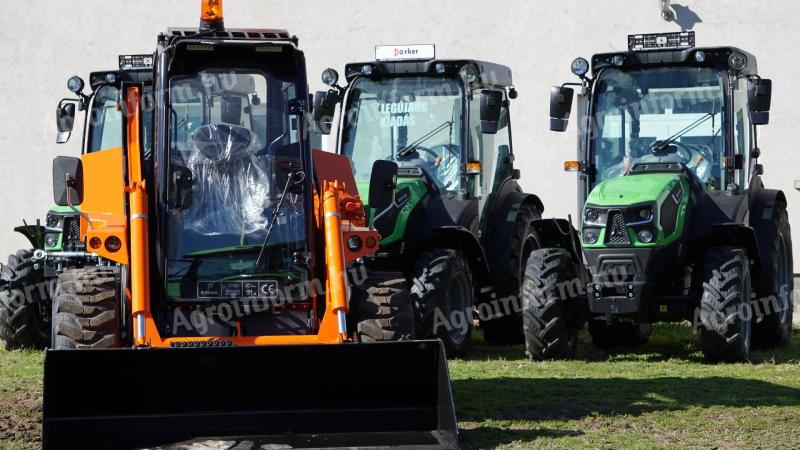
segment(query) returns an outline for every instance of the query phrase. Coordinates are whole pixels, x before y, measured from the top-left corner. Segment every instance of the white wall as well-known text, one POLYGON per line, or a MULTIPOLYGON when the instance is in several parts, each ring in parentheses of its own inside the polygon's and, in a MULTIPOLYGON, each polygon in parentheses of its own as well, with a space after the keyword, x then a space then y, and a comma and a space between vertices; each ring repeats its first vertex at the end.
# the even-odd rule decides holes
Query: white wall
MULTIPOLYGON (((661 20, 657 0, 587 0, 529 1, 425 0, 397 1, 369 0, 309 1, 226 0, 224 9, 228 27, 286 28, 298 36, 307 56, 312 90, 320 89, 319 74, 327 66, 343 71, 344 62, 372 59, 375 44, 436 43, 439 57, 466 57, 494 61, 511 66, 520 96, 511 106, 517 164, 522 171, 524 188, 541 196, 546 206, 545 216, 575 215, 575 175, 561 173, 563 159, 572 159, 575 152, 575 123, 566 134, 552 133, 547 130, 549 86, 573 79, 568 67, 573 57, 627 48, 627 34, 681 30, 678 25, 661 20)), ((0 231, 0 254, 25 245, 25 240, 10 231, 24 219, 42 218, 51 203, 51 158, 58 154, 79 154, 79 135, 66 145, 56 147, 54 114, 58 100, 68 95, 65 85, 68 77, 77 73, 87 79, 90 71, 116 68, 118 54, 152 52, 157 33, 171 26, 196 26, 199 16, 199 0, 52 0, 24 1, 0 0, 0 141, 0 231)), ((795 242, 800 242, 800 198, 794 187, 795 178, 800 179, 800 151, 795 144, 800 90, 790 86, 800 69, 800 61, 795 46, 800 37, 796 21, 800 15, 800 1, 672 0, 691 9, 702 21, 694 25, 699 46, 736 45, 758 56, 761 75, 773 78, 774 90, 771 124, 763 129, 761 142, 766 184, 785 190, 795 231, 795 242)))

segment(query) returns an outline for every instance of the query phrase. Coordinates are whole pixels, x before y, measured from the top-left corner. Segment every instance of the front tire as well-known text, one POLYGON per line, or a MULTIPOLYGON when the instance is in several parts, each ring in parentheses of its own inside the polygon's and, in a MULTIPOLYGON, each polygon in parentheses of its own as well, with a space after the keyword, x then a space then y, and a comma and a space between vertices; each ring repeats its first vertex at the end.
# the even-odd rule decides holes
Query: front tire
POLYGON ((369 272, 369 276, 363 284, 351 287, 351 317, 356 319, 350 323, 361 342, 376 342, 414 340, 414 316, 408 291, 406 281, 401 273, 381 272, 369 272))
POLYGON ((786 346, 791 339, 793 316, 793 302, 792 295, 794 288, 793 265, 791 237, 791 233, 786 206, 777 202, 773 210, 772 233, 773 238, 770 244, 770 250, 772 258, 772 264, 766 276, 767 291, 763 293, 757 292, 757 300, 761 302, 759 312, 764 314, 762 321, 753 323, 753 343, 763 347, 786 346))
POLYGON ((474 290, 469 265, 461 252, 448 249, 435 249, 423 253, 417 261, 411 289, 411 296, 416 314, 417 326, 417 336, 424 338, 438 338, 443 341, 448 357, 464 356, 469 348, 473 325, 474 290))
POLYGON ((59 276, 53 308, 53 349, 110 348, 119 347, 122 342, 119 307, 120 283, 119 271, 111 268, 94 267, 90 268, 66 270, 59 276))
POLYGON ((574 356, 577 346, 578 327, 569 315, 568 301, 580 292, 575 289, 579 283, 576 267, 569 253, 562 249, 541 249, 533 252, 528 260, 522 290, 523 318, 526 352, 529 358, 537 360, 554 359, 568 359, 574 356))
POLYGON ((15 254, 9 256, 7 265, 3 266, 0 276, 0 340, 4 340, 6 349, 15 349, 30 348, 43 349, 50 341, 50 324, 46 318, 50 307, 50 298, 49 287, 44 277, 43 263, 36 264, 33 260, 33 252, 29 250, 20 250, 15 254))
MULTIPOLYGON (((522 287, 528 260, 532 252, 540 247, 540 240, 533 226, 533 222, 541 218, 541 213, 535 206, 528 204, 522 204, 519 209, 516 216, 514 230, 509 241, 511 248, 509 266, 512 272, 510 277, 496 287, 495 291, 500 299, 512 296, 518 301, 522 295, 522 287)), ((522 313, 516 310, 511 311, 500 311, 501 316, 480 321, 480 326, 484 333, 484 338, 487 343, 495 345, 517 345, 525 342, 522 313)), ((499 302, 506 305, 508 302, 499 302)))
POLYGON ((712 362, 733 362, 746 360, 749 356, 752 325, 752 313, 748 309, 751 290, 749 259, 745 250, 737 248, 720 247, 710 249, 705 258, 703 273, 704 284, 700 307, 701 347, 706 359, 712 362))

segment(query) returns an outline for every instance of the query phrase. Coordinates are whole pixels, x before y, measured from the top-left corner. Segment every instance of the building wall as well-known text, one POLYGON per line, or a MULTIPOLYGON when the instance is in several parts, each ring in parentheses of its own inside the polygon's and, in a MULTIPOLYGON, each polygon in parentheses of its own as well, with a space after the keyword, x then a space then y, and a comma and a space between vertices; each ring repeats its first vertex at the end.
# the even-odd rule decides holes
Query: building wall
MULTIPOLYGON (((576 176, 562 172, 562 160, 574 158, 576 135, 574 123, 566 134, 548 132, 548 87, 574 79, 568 67, 575 56, 590 57, 593 53, 626 49, 628 33, 680 31, 681 25, 662 21, 657 0, 574 0, 540 1, 414 0, 399 2, 357 0, 321 1, 228 0, 224 5, 228 27, 286 28, 298 36, 307 56, 312 90, 322 89, 318 74, 327 66, 343 71, 344 62, 373 58, 375 44, 436 43, 438 57, 466 57, 493 61, 511 66, 520 97, 511 104, 515 150, 524 188, 541 196, 546 206, 545 216, 564 216, 576 213, 576 176)), ((51 204, 51 159, 57 155, 79 155, 80 138, 76 133, 68 145, 56 146, 54 114, 58 100, 69 95, 65 81, 75 73, 87 78, 90 71, 116 68, 118 54, 153 52, 157 33, 170 26, 196 26, 199 16, 199 0, 43 0, 27 2, 0 0, 0 155, 0 231, 0 252, 9 252, 26 245, 24 238, 11 232, 12 226, 42 217, 51 204)), ((791 88, 791 81, 800 71, 800 63, 794 44, 800 40, 796 19, 800 16, 800 2, 777 0, 746 2, 726 0, 674 0, 679 22, 697 32, 698 46, 735 45, 757 55, 761 74, 774 80, 771 122, 760 134, 766 184, 784 190, 788 198, 791 219, 795 226, 795 242, 800 242, 800 198, 794 187, 800 156, 794 145, 800 90, 791 88)))

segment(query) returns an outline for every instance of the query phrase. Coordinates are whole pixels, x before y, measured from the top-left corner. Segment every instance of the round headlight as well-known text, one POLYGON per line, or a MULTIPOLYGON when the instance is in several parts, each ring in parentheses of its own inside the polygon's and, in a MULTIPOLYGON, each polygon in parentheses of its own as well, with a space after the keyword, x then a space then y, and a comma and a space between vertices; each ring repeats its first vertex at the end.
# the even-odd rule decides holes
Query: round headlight
POLYGON ((612 63, 617 66, 621 66, 623 65, 625 60, 623 56, 621 55, 614 55, 612 59, 612 63))
POLYGON ((84 81, 78 76, 72 76, 68 81, 67 86, 70 91, 77 94, 83 91, 84 85, 84 81))
POLYGON ((446 65, 443 63, 438 63, 435 65, 435 69, 436 73, 440 74, 444 74, 446 71, 446 65))
POLYGON ((102 245, 102 241, 99 237, 95 236, 96 237, 92 237, 89 241, 89 246, 93 249, 98 249, 102 245))
POLYGON ((45 238, 45 243, 47 247, 55 247, 58 243, 58 235, 56 234, 47 234, 45 238))
POLYGON ((643 229, 643 230, 638 231, 637 236, 640 242, 645 243, 652 243, 654 239, 654 234, 648 229, 643 229))
POLYGON ((571 65, 571 72, 577 76, 582 77, 588 72, 589 68, 589 64, 587 60, 583 58, 579 57, 574 60, 571 65))
POLYGON ((598 242, 599 236, 596 230, 585 230, 583 234, 584 239, 585 243, 590 244, 594 244, 598 242))
POLYGON ((730 68, 736 70, 740 70, 744 69, 747 65, 747 58, 744 54, 737 52, 732 52, 728 59, 728 63, 730 68))
POLYGON ((589 208, 585 210, 584 217, 585 217, 585 221, 590 222, 596 222, 599 218, 599 214, 597 210, 590 208, 589 208))
POLYGON ((112 73, 108 73, 105 78, 107 83, 110 84, 115 84, 117 79, 116 75, 112 73))
POLYGON ((704 51, 700 50, 694 54, 695 61, 699 63, 703 63, 706 59, 706 55, 704 51))
POLYGON ((361 249, 362 245, 362 239, 358 236, 351 236, 347 241, 347 245, 349 250, 353 252, 356 252, 361 249))
POLYGON ((58 226, 59 222, 59 217, 55 215, 48 215, 46 218, 46 225, 51 228, 54 228, 58 226))
POLYGON ((476 67, 471 64, 467 64, 462 67, 459 72, 460 77, 467 83, 471 83, 475 81, 478 76, 478 72, 476 67))
POLYGON ((653 210, 649 207, 645 207, 645 208, 640 209, 638 214, 640 219, 645 220, 651 218, 653 214, 653 210))
POLYGON ((331 68, 323 70, 321 78, 324 85, 333 86, 338 82, 339 75, 337 71, 331 68))
POLYGON ((363 75, 370 76, 373 74, 373 70, 374 70, 373 66, 369 64, 366 64, 362 66, 361 71, 363 75))

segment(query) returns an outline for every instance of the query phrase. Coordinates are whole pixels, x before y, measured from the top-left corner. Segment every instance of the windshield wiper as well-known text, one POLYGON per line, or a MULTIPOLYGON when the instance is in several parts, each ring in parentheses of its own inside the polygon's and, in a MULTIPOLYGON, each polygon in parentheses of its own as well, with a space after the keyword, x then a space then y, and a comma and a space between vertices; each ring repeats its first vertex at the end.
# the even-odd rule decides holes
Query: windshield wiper
POLYGON ((665 140, 661 141, 657 141, 651 146, 652 152, 658 152, 662 151, 667 148, 670 144, 676 141, 676 140, 699 126, 710 118, 715 116, 711 113, 707 113, 703 116, 665 140))
POLYGON ((446 128, 451 126, 454 123, 451 121, 446 121, 435 128, 415 141, 411 144, 401 149, 396 152, 396 156, 401 157, 407 155, 413 151, 423 143, 438 133, 446 128))
POLYGON ((300 171, 296 172, 292 171, 288 175, 286 183, 275 207, 273 210, 271 219, 267 227, 265 238, 260 248, 259 254, 254 266, 254 271, 260 266, 260 262, 263 257, 269 241, 274 225, 281 210, 283 202, 290 187, 294 182, 296 184, 302 182, 305 178, 304 172, 300 171), (295 177, 299 178, 295 181, 295 177))

